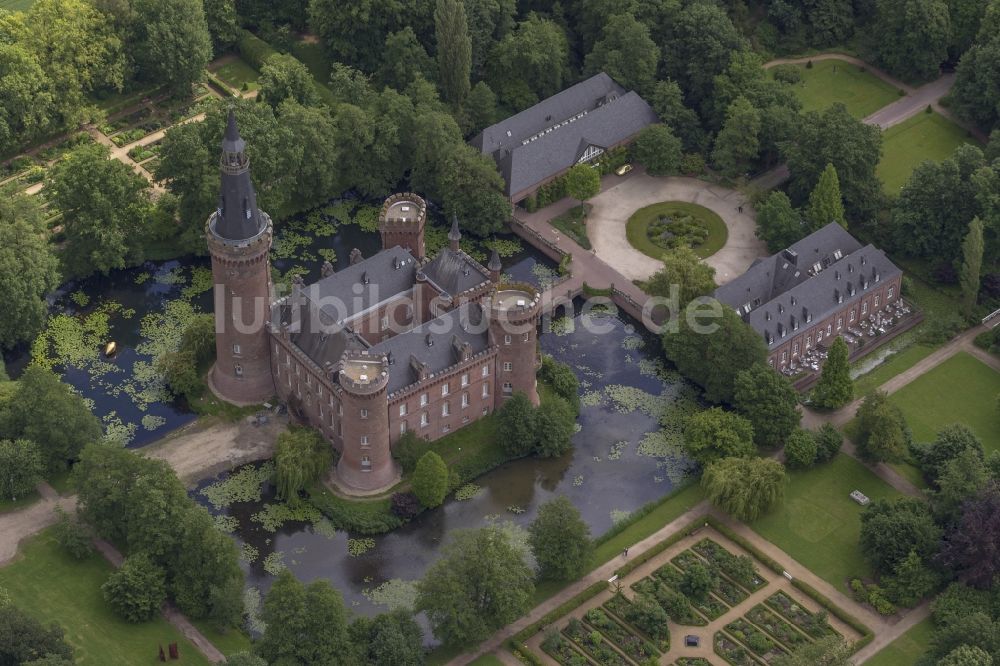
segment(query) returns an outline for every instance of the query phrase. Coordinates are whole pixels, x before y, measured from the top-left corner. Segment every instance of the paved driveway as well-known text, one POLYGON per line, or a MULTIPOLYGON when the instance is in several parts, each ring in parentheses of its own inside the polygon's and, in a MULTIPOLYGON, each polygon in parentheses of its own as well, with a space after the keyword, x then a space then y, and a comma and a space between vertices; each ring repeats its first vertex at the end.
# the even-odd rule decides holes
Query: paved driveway
POLYGON ((704 261, 716 270, 716 282, 721 285, 742 274, 754 259, 767 254, 765 245, 755 237, 756 224, 753 211, 743 194, 693 178, 677 177, 656 177, 640 172, 632 174, 588 201, 593 207, 587 222, 589 237, 597 256, 631 280, 646 279, 662 267, 662 263, 634 249, 627 240, 625 225, 628 219, 636 210, 655 203, 666 201, 680 201, 698 204, 716 212, 724 221, 728 230, 728 239, 724 247, 704 261))

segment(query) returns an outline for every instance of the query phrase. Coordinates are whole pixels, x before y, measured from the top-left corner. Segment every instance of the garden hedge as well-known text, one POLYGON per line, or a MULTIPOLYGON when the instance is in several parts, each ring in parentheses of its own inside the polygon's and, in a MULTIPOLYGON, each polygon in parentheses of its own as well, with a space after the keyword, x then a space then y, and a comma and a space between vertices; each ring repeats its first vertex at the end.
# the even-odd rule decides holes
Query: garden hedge
POLYGON ((597 581, 567 601, 557 607, 535 622, 513 636, 508 642, 508 647, 514 655, 526 663, 541 665, 542 661, 529 649, 525 648, 525 641, 529 639, 543 629, 603 591, 608 589, 607 581, 597 581))
POLYGON ((250 66, 259 71, 265 62, 271 57, 280 53, 266 42, 262 40, 247 30, 242 30, 240 37, 237 43, 237 49, 240 55, 250 66))

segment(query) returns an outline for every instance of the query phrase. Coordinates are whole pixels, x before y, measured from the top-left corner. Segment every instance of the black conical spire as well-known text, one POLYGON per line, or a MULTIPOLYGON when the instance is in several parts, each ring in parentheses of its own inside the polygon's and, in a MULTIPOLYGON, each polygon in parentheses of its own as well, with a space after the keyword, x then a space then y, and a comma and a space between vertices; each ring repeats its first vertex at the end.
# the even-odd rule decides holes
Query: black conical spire
POLYGON ((502 265, 498 250, 494 247, 489 261, 487 267, 491 271, 496 272, 502 270, 502 265))
POLYGON ((247 240, 258 235, 262 226, 262 219, 256 203, 256 198, 249 171, 249 160, 246 153, 246 145, 239 133, 234 111, 230 109, 225 132, 221 147, 220 167, 221 171, 221 181, 219 207, 213 229, 221 237, 228 240, 247 240))

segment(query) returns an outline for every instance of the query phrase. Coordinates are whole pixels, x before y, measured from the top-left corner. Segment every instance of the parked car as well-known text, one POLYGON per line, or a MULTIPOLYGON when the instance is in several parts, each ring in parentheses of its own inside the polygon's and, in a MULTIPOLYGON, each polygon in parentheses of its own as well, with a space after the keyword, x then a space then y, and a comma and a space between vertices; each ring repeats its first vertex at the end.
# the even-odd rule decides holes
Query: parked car
POLYGON ((632 165, 628 164, 624 164, 614 172, 619 176, 624 176, 633 170, 632 165))

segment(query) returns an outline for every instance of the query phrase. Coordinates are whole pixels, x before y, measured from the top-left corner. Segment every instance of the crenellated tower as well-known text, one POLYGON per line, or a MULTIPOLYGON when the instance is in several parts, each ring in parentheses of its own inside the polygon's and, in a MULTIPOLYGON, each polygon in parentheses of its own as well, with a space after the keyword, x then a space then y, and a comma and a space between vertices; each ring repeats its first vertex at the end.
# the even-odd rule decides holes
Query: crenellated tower
POLYGON ((210 374, 210 386, 221 399, 238 404, 263 403, 275 394, 270 362, 270 347, 267 327, 271 297, 269 254, 272 241, 272 222, 269 216, 257 208, 255 193, 251 180, 245 142, 239 134, 234 113, 230 109, 220 157, 221 184, 218 208, 207 220, 206 233, 213 271, 217 358, 210 374))
POLYGON ((537 331, 541 308, 539 293, 529 284, 504 284, 498 286, 489 301, 490 330, 494 345, 498 345, 496 380, 496 394, 502 402, 517 392, 524 392, 535 406, 540 403, 537 391, 536 373, 538 361, 537 344, 537 331))
POLYGON ((392 486, 400 477, 400 470, 392 458, 390 447, 387 387, 389 375, 388 358, 365 351, 347 351, 340 362, 339 383, 341 388, 342 428, 342 451, 337 467, 337 475, 342 482, 354 489, 365 491, 392 486))
POLYGON ((423 260, 426 254, 425 250, 424 233, 426 221, 426 202, 419 196, 412 193, 396 193, 386 199, 380 212, 378 226, 382 241, 382 249, 389 249, 396 246, 407 248, 418 261, 423 260))

